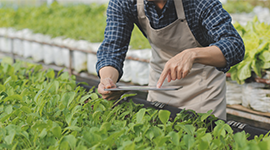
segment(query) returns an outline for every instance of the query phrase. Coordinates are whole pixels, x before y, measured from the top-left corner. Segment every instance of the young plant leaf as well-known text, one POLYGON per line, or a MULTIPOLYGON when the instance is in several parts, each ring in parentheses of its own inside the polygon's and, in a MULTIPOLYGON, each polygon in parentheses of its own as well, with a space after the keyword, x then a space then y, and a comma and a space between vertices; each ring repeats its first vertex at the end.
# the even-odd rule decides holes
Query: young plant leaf
POLYGON ((165 124, 167 123, 170 117, 171 112, 167 110, 160 110, 158 114, 158 116, 162 123, 165 124))
POLYGON ((61 132, 61 127, 59 126, 55 126, 57 127, 52 128, 52 131, 53 135, 59 139, 60 139, 62 135, 61 132))
POLYGON ((139 124, 143 123, 143 121, 146 110, 147 109, 143 108, 138 111, 140 112, 137 112, 136 119, 136 123, 139 124))

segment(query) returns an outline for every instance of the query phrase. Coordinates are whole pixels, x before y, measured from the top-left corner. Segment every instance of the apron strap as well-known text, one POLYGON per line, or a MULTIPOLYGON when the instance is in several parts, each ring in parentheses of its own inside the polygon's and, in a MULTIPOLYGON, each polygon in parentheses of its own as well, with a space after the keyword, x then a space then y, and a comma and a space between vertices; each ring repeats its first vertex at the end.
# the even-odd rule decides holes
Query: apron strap
POLYGON ((144 7, 144 0, 137 0, 137 8, 138 18, 141 18, 145 16, 144 7))
POLYGON ((185 14, 183 5, 182 0, 174 0, 176 10, 178 18, 179 19, 185 19, 185 14))

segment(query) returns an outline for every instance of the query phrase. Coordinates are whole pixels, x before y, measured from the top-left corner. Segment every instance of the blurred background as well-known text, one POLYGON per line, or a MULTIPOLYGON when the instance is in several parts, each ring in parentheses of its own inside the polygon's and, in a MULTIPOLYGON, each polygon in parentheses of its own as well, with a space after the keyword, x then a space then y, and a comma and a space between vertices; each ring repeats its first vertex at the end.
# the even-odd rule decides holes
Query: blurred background
MULTIPOLYGON (((225 9, 233 16, 235 21, 239 21, 240 23, 245 24, 246 22, 251 20, 255 15, 259 15, 259 20, 262 20, 268 23, 269 23, 268 19, 265 19, 269 13, 270 4, 270 0, 220 0, 223 4, 225 9)), ((45 4, 49 5, 55 1, 56 1, 60 4, 66 5, 79 4, 92 4, 90 3, 104 4, 108 3, 109 0, 0 0, 0 7, 11 7, 15 8, 15 9, 19 7, 40 6, 45 4)))
POLYGON ((21 6, 39 6, 45 3, 47 4, 51 4, 54 1, 56 1, 62 4, 68 4, 72 3, 70 4, 79 3, 87 4, 94 3, 106 3, 110 0, 0 0, 1 5, 4 6, 2 5, 9 6, 16 6, 14 7, 21 6))

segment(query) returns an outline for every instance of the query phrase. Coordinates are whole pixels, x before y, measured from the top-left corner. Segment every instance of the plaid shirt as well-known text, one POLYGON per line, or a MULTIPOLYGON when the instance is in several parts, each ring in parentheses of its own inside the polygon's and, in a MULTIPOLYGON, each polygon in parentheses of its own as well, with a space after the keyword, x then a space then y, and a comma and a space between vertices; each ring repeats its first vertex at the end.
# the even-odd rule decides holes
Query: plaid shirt
MULTIPOLYGON (((230 67, 238 63, 243 60, 245 52, 245 48, 241 38, 231 23, 231 16, 222 8, 222 4, 217 0, 182 0, 185 13, 186 19, 191 31, 198 42, 205 47, 214 45, 220 48, 225 57, 227 64, 225 68, 216 68, 221 71, 226 72, 230 69, 230 67)), ((119 71, 120 79, 123 73, 122 69, 126 54, 129 45, 131 34, 135 24, 140 28, 137 17, 137 4, 136 0, 110 0, 107 10, 107 25, 105 29, 105 37, 97 53, 98 61, 96 65, 97 73, 102 67, 111 66, 115 68, 119 71)), ((152 1, 144 0, 145 6, 145 12, 150 21, 151 26, 155 29, 159 29, 164 27, 175 21, 177 17, 174 0, 168 0, 166 4, 159 14, 157 11, 155 5, 152 1)))

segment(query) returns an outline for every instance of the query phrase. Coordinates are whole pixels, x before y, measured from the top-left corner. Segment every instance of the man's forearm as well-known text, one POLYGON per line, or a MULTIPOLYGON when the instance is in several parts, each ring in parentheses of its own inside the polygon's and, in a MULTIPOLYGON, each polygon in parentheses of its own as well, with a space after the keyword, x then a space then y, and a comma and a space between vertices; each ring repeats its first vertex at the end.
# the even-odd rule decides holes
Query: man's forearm
POLYGON ((115 83, 116 83, 119 77, 119 75, 118 70, 113 67, 109 66, 108 66, 101 68, 99 71, 100 78, 101 80, 104 79, 109 78, 115 83))
POLYGON ((202 64, 214 66, 219 68, 227 66, 226 65, 226 60, 221 50, 216 46, 209 46, 211 47, 197 48, 191 49, 194 53, 195 51, 194 62, 195 63, 200 63, 202 64))

